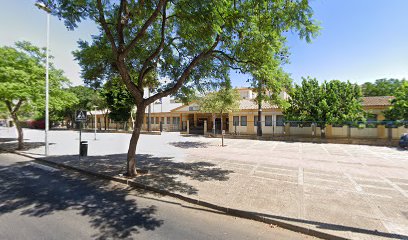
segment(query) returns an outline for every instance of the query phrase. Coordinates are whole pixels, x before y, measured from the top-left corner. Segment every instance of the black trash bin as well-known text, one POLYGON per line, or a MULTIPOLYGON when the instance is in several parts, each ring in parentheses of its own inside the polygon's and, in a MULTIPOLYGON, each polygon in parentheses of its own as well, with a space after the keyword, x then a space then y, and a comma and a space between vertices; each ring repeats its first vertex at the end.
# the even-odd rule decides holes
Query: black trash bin
POLYGON ((80 156, 87 156, 88 148, 88 142, 86 141, 81 141, 80 144, 80 156))

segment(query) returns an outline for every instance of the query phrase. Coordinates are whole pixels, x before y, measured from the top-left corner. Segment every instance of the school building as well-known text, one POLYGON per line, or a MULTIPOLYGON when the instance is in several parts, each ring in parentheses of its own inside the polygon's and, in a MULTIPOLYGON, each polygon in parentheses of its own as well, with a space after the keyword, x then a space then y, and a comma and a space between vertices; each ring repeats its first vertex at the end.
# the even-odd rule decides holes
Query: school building
MULTIPOLYGON (((214 120, 211 113, 207 113, 201 112, 197 102, 193 102, 187 105, 183 105, 168 97, 167 99, 153 103, 151 107, 150 119, 146 111, 142 131, 148 131, 148 124, 150 121, 150 130, 155 131, 178 131, 196 134, 209 134, 214 132, 219 134, 224 130, 226 134, 241 135, 256 135, 257 130, 258 106, 255 100, 256 94, 251 88, 239 88, 238 90, 241 97, 239 104, 239 111, 221 114, 217 114, 214 120)), ((383 111, 387 109, 391 105, 390 100, 394 97, 390 96, 381 96, 379 97, 364 97, 362 105, 364 110, 371 114, 368 123, 373 122, 373 124, 362 125, 358 127, 342 126, 326 126, 325 132, 326 138, 371 138, 396 139, 403 133, 408 132, 407 128, 403 126, 386 128, 388 126, 375 123, 374 122, 384 120, 383 111)), ((320 127, 311 123, 285 123, 282 111, 278 106, 265 102, 262 105, 262 116, 261 120, 263 135, 268 136, 311 136, 320 137, 321 133, 320 127)), ((103 126, 105 119, 97 114, 98 125, 103 126)), ((286 100, 289 96, 283 91, 280 96, 286 100)), ((110 128, 115 128, 115 123, 110 122, 110 128)), ((132 124, 131 118, 127 124, 130 127, 132 124)), ((120 129, 125 124, 121 123, 120 129)))

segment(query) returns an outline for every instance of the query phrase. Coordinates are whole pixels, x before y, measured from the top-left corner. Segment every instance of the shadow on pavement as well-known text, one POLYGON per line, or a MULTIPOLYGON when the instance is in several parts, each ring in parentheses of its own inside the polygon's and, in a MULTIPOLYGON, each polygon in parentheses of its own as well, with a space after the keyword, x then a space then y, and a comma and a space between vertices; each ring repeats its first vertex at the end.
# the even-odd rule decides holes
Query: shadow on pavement
MULTIPOLYGON (((0 152, 5 152, 12 151, 16 150, 18 145, 17 140, 18 139, 4 138, 0 138, 0 152)), ((44 146, 45 146, 45 143, 43 142, 24 142, 24 147, 22 150, 24 151, 37 148, 44 146)), ((55 143, 50 143, 50 145, 53 145, 55 143)))
POLYGON ((366 229, 354 227, 335 224, 329 223, 320 222, 311 220, 300 219, 281 216, 267 214, 254 212, 248 212, 250 213, 265 217, 266 218, 281 220, 297 223, 303 223, 313 225, 318 229, 328 230, 332 230, 342 232, 347 232, 358 233, 376 236, 393 239, 408 239, 408 236, 394 233, 381 232, 381 231, 366 229))
POLYGON ((9 142, 13 141, 17 141, 17 139, 15 138, 0 138, 0 143, 9 142))
POLYGON ((209 144, 208 143, 200 142, 187 141, 183 142, 170 142, 169 144, 175 147, 186 149, 193 148, 207 148, 209 144))
POLYGON ((136 202, 126 198, 126 191, 108 189, 106 186, 108 182, 104 180, 80 178, 80 175, 75 176, 69 175, 60 171, 54 172, 45 171, 41 169, 28 165, 16 165, 0 168, 0 215, 12 212, 21 209, 21 215, 27 215, 33 217, 41 217, 52 214, 57 211, 62 211, 70 209, 78 210, 81 215, 90 217, 90 225, 97 230, 98 234, 91 237, 99 239, 114 239, 131 237, 131 233, 138 233, 139 229, 152 230, 162 225, 163 221, 155 218, 156 208, 154 205, 146 208, 139 208, 136 202))
MULTIPOLYGON (((174 192, 185 193, 190 195, 198 193, 198 189, 188 183, 183 179, 194 180, 202 182, 207 181, 227 181, 230 173, 234 171, 221 169, 214 164, 206 162, 175 162, 171 157, 157 157, 147 154, 139 154, 136 156, 137 162, 137 167, 148 170, 150 174, 136 176, 133 181, 163 190, 174 192)), ((94 156, 82 157, 80 160, 77 155, 69 155, 46 157, 47 160, 75 167, 86 170, 104 174, 110 176, 117 176, 121 173, 124 173, 126 168, 126 154, 114 154, 112 155, 94 156)))

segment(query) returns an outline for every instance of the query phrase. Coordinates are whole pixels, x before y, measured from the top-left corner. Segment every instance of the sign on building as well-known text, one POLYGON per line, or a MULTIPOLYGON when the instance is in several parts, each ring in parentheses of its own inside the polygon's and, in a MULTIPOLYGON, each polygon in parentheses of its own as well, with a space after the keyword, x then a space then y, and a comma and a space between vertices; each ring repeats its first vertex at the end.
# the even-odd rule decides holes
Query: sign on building
POLYGON ((77 109, 76 114, 75 120, 78 122, 86 122, 87 115, 87 111, 79 110, 78 111, 77 109))

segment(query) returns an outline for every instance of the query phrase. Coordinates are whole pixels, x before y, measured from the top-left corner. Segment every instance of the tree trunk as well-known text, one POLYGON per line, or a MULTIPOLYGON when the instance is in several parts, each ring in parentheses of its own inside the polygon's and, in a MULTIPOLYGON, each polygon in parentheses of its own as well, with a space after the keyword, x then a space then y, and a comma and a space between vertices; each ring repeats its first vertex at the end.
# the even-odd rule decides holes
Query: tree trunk
POLYGON ((213 134, 216 135, 216 122, 215 124, 216 117, 214 113, 212 114, 213 122, 213 134))
POLYGON ((23 136, 23 132, 20 124, 18 118, 17 113, 21 106, 23 102, 22 98, 21 100, 20 98, 18 102, 14 107, 14 110, 10 101, 7 101, 5 102, 8 109, 16 127, 18 135, 18 145, 17 150, 20 150, 24 148, 23 136))
POLYGON ((134 127, 128 150, 127 157, 127 171, 126 175, 130 177, 136 176, 137 175, 136 166, 136 149, 139 138, 145 112, 145 107, 143 106, 138 106, 135 119, 134 127))
POLYGON ((321 127, 321 138, 325 139, 326 137, 326 130, 325 132, 326 128, 326 126, 324 123, 321 127))
POLYGON ((105 113, 104 118, 104 126, 106 132, 107 129, 107 117, 105 113))
POLYGON ((19 121, 18 122, 18 118, 16 114, 12 114, 12 118, 15 124, 17 130, 18 136, 18 143, 17 150, 20 150, 24 148, 23 133, 23 131, 19 121))

